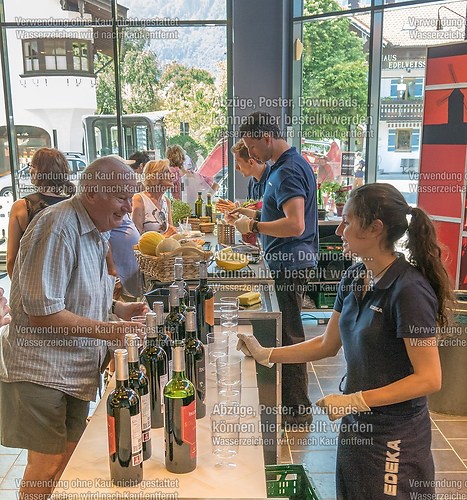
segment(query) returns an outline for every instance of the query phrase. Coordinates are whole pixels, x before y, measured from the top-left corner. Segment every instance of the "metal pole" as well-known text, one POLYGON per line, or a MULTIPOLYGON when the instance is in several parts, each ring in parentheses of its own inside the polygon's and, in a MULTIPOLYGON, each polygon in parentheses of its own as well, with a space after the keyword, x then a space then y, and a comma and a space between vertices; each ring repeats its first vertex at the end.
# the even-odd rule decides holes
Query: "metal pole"
POLYGON ((124 141, 122 119, 121 95, 120 74, 120 30, 117 25, 118 15, 118 7, 117 0, 111 0, 112 20, 112 37, 114 61, 114 79, 115 85, 116 107, 117 128, 118 146, 119 155, 123 157, 124 153, 124 141))
POLYGON ((17 200, 17 194, 15 178, 15 168, 18 157, 18 153, 15 128, 14 123, 13 107, 11 93, 10 77, 8 53, 6 28, 3 25, 5 18, 4 1, 0 0, 0 22, 2 26, 0 30, 0 56, 2 67, 2 75, 4 99, 5 111, 6 119, 7 137, 9 152, 10 175, 11 175, 13 199, 17 200))

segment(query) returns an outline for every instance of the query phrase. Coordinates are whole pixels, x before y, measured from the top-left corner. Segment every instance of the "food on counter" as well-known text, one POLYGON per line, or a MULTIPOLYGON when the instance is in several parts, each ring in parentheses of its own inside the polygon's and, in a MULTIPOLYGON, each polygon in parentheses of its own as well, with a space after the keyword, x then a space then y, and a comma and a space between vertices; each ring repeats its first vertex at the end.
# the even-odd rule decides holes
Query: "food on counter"
POLYGON ((177 230, 176 229, 173 225, 169 225, 169 227, 165 233, 163 233, 163 235, 166 239, 167 238, 171 237, 177 234, 177 230))
POLYGON ((239 270, 248 265, 249 264, 249 260, 247 256, 233 251, 232 247, 228 247, 218 252, 217 253, 215 258, 217 266, 227 270, 239 270))
POLYGON ((248 292, 238 296, 239 304, 240 305, 246 307, 261 303, 261 293, 259 292, 248 292))
POLYGON ((156 249, 159 244, 164 240, 164 236, 156 231, 149 231, 142 234, 139 240, 138 245, 139 250, 144 254, 153 256, 156 255, 156 249))
POLYGON ((229 212, 237 208, 235 203, 229 200, 219 199, 216 203, 216 209, 217 211, 225 213, 225 212, 229 212))
POLYGON ((181 246, 180 242, 172 238, 166 238, 168 239, 164 239, 157 245, 156 252, 156 256, 158 256, 162 253, 170 252, 175 250, 181 247, 181 246))

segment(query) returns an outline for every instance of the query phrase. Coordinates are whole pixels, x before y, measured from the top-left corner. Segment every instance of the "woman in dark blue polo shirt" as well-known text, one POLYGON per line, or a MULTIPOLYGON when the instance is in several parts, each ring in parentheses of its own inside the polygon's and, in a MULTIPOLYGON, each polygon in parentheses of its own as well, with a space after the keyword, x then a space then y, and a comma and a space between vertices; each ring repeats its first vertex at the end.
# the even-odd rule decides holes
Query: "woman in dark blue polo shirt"
POLYGON ((447 324, 446 304, 450 297, 449 279, 441 261, 441 252, 432 222, 423 210, 410 207, 400 193, 392 185, 376 183, 363 186, 353 191, 344 209, 343 220, 336 232, 342 239, 345 254, 358 256, 361 261, 348 269, 340 284, 332 316, 324 334, 301 344, 273 349, 264 349, 254 338, 239 334, 239 348, 262 363, 301 363, 333 356, 343 347, 347 365, 343 394, 331 394, 315 403, 325 409, 332 421, 342 417, 337 456, 336 479, 338 500, 364 500, 424 498, 434 498, 434 467, 431 452, 431 430, 426 395, 438 391, 441 385, 441 371, 436 340, 436 329, 447 324), (407 234, 408 261, 394 250, 396 241, 407 234))

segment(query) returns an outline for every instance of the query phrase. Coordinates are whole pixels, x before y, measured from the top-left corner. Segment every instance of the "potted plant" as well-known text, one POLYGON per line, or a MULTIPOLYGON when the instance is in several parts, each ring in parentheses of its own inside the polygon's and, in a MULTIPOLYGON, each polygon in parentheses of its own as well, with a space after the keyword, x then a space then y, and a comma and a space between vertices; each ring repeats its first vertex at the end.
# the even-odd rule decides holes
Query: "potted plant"
POLYGON ((344 186, 337 182, 333 181, 327 181, 321 184, 321 190, 328 195, 329 199, 333 200, 336 207, 336 211, 338 216, 342 216, 343 207, 348 198, 351 186, 344 186))

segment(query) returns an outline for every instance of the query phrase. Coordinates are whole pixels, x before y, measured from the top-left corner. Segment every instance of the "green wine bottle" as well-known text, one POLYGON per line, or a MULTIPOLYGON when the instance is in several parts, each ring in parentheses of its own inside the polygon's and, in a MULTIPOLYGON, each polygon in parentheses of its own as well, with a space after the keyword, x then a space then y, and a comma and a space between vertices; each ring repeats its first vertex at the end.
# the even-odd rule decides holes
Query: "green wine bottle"
POLYGON ((128 354, 126 349, 118 349, 114 352, 115 362, 116 387, 109 395, 107 401, 107 416, 108 438, 110 470, 111 480, 114 485, 123 487, 134 486, 142 481, 143 476, 142 438, 140 404, 140 400, 136 392, 129 385, 128 354))
POLYGON ((207 199, 205 207, 205 215, 210 218, 210 223, 214 222, 213 219, 213 209, 211 195, 209 192, 207 195, 207 199))
POLYGON ((140 399, 141 410, 142 428, 143 460, 150 459, 152 451, 150 429, 151 431, 151 413, 150 406, 149 383, 148 379, 140 367, 138 350, 139 340, 137 334, 126 334, 125 339, 128 355, 129 386, 136 391, 140 399))
POLYGON ((165 464, 168 471, 175 473, 187 473, 193 471, 196 467, 196 409, 195 388, 185 375, 185 357, 183 341, 176 341, 174 348, 174 362, 172 378, 164 388, 165 426, 165 464))
POLYGON ((199 218, 203 216, 203 205, 202 192, 198 192, 198 197, 196 201, 195 202, 195 216, 199 218))
POLYGON ((185 345, 185 355, 186 373, 187 377, 194 385, 196 393, 196 418, 203 418, 206 413, 206 407, 205 400, 206 394, 205 351, 203 343, 197 338, 196 325, 196 311, 194 307, 188 307, 185 316, 185 328, 186 332, 185 345))

